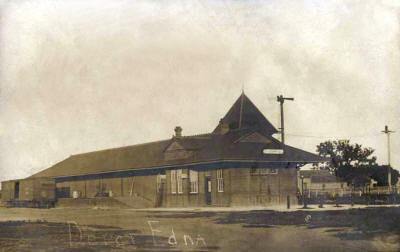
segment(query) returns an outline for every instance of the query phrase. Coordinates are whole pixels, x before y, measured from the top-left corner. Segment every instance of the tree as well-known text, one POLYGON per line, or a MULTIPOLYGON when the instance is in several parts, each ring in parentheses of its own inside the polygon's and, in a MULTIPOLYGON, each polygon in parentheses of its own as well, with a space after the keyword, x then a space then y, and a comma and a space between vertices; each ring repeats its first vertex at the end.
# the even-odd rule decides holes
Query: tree
POLYGON ((331 158, 331 164, 330 168, 332 172, 337 173, 338 168, 346 166, 351 167, 358 167, 362 165, 376 165, 376 156, 371 156, 375 151, 371 148, 365 148, 358 144, 350 144, 350 140, 341 140, 339 141, 326 141, 317 145, 317 151, 319 155, 327 158, 331 158))
MULTIPOLYGON (((376 157, 371 155, 374 153, 374 149, 370 148, 366 148, 359 144, 351 144, 349 140, 344 140, 340 141, 326 141, 317 145, 317 151, 319 155, 327 158, 331 158, 331 164, 329 168, 332 173, 350 183, 359 183, 359 187, 368 180, 373 179, 377 181, 379 186, 387 185, 388 181, 387 178, 388 166, 380 165, 376 164, 376 157)), ((400 173, 391 167, 392 180, 392 184, 396 184, 400 173)))

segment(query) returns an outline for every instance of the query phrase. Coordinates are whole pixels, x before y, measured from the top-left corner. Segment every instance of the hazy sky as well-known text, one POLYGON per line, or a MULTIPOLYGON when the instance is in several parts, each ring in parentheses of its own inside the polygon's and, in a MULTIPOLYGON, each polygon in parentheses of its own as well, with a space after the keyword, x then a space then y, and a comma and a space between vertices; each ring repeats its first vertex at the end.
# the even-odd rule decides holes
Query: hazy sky
POLYGON ((176 125, 182 126, 184 135, 211 132, 240 94, 243 85, 247 95, 275 126, 279 127, 279 107, 275 96, 281 94, 295 97, 295 101, 285 103, 287 143, 313 152, 317 143, 330 139, 348 139, 376 149, 379 163, 386 163, 386 138, 380 131, 387 125, 398 133, 392 134, 392 164, 400 169, 400 3, 396 1, 188 1, 96 1, 11 1, 1 3, 0 36, 0 180, 27 177, 73 154, 170 138, 176 125))

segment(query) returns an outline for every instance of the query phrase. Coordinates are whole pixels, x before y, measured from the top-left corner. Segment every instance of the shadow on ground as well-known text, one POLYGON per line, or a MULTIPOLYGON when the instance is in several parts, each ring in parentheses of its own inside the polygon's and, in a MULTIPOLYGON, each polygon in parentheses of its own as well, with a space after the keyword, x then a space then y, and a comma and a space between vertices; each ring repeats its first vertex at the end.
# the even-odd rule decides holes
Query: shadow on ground
POLYGON ((217 216, 217 215, 222 213, 220 212, 174 212, 167 212, 163 211, 165 212, 152 212, 152 214, 147 216, 147 217, 158 218, 175 218, 179 219, 192 218, 208 218, 217 216))
POLYGON ((276 226, 292 225, 299 226, 303 226, 309 228, 328 228, 327 232, 330 232, 341 239, 352 240, 370 239, 376 236, 388 233, 400 235, 400 208, 396 207, 390 208, 383 207, 381 208, 375 207, 373 208, 353 209, 337 211, 336 210, 326 211, 299 211, 289 212, 262 211, 233 212, 224 214, 215 219, 215 223, 220 224, 241 224, 245 228, 268 228, 276 226))

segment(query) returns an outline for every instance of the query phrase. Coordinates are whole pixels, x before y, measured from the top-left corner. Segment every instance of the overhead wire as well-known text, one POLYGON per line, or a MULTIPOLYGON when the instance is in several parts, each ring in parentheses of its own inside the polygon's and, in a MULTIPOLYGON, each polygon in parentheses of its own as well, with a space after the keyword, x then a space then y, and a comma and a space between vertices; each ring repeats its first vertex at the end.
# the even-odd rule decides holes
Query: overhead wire
POLYGON ((384 134, 380 133, 376 133, 357 135, 316 135, 302 134, 298 134, 286 133, 286 135, 294 137, 311 138, 326 138, 330 139, 332 138, 339 139, 358 138, 373 137, 377 136, 381 136, 384 134))

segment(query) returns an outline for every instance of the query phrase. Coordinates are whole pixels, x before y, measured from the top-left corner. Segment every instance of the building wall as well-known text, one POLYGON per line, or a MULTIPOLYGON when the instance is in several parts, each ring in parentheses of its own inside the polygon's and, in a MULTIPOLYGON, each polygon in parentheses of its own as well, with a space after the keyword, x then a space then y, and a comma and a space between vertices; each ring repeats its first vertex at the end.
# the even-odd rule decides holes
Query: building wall
POLYGON ((183 169, 182 173, 186 175, 182 178, 183 191, 180 195, 177 191, 174 195, 171 190, 171 170, 166 171, 166 194, 163 206, 168 207, 184 207, 191 206, 196 207, 207 206, 206 201, 205 185, 207 176, 211 177, 211 206, 264 206, 282 204, 287 204, 287 196, 290 197, 291 204, 297 204, 297 176, 296 169, 278 169, 276 174, 262 174, 252 173, 251 168, 231 168, 229 169, 223 169, 223 181, 224 185, 223 192, 218 192, 217 188, 218 184, 217 179, 217 169, 204 171, 199 171, 198 183, 199 187, 198 193, 194 194, 190 192, 190 188, 189 169, 183 169))
POLYGON ((3 194, 2 201, 18 200, 23 201, 28 201, 55 200, 55 185, 54 180, 43 178, 38 179, 27 179, 8 181, 2 182, 3 194), (15 197, 15 186, 18 181, 19 185, 19 191, 18 198, 15 197))
MULTIPOLYGON (((21 180, 20 183, 19 196, 19 200, 32 200, 36 198, 39 192, 36 190, 34 190, 35 184, 33 180, 21 180)), ((38 187, 37 189, 39 189, 38 187)))
POLYGON ((3 181, 2 184, 2 195, 1 199, 3 203, 4 202, 9 201, 14 199, 14 195, 15 183, 14 181, 3 181))
POLYGON ((257 172, 252 172, 252 168, 244 168, 240 169, 231 169, 231 179, 230 183, 231 189, 231 199, 232 197, 231 206, 258 206, 281 205, 285 205, 287 202, 287 196, 289 196, 291 204, 297 203, 297 174, 295 168, 287 169, 276 169, 277 174, 273 173, 264 174, 257 172))
POLYGON ((102 191, 113 197, 141 197, 149 201, 155 202, 157 197, 157 175, 149 175, 147 176, 135 176, 129 177, 107 178, 97 178, 82 180, 74 180, 61 182, 57 182, 56 185, 57 189, 64 188, 69 188, 70 196, 72 198, 75 190, 81 198, 95 198, 102 191))
MULTIPOLYGON (((145 199, 150 201, 155 202, 157 197, 157 175, 148 175, 146 176, 139 176, 125 177, 121 179, 122 185, 121 189, 117 194, 118 196, 127 197, 141 197, 145 199)), ((115 180, 115 185, 117 184, 115 180)))
POLYGON ((183 177, 182 180, 182 186, 183 188, 182 193, 178 193, 178 191, 174 194, 172 193, 171 176, 171 170, 166 171, 165 191, 164 200, 162 206, 169 207, 207 206, 206 201, 206 177, 211 177, 211 205, 216 206, 230 206, 230 188, 225 184, 229 185, 230 170, 223 170, 224 186, 224 192, 217 192, 217 170, 198 170, 198 192, 194 193, 190 192, 190 181, 189 170, 191 170, 187 168, 182 170, 183 177))
MULTIPOLYGON (((97 178, 82 180, 74 180, 56 183, 56 188, 67 188, 71 198, 76 190, 80 198, 95 198, 101 190, 108 193, 112 191, 112 197, 118 197, 129 202, 131 198, 143 198, 148 202, 152 202, 154 206, 171 207, 201 207, 208 206, 206 199, 206 178, 210 178, 211 182, 211 206, 265 206, 281 204, 286 204, 288 195, 292 204, 296 203, 297 182, 296 169, 278 169, 276 173, 271 173, 263 174, 255 172, 253 168, 232 168, 222 169, 223 185, 223 192, 218 191, 218 184, 217 173, 219 169, 202 170, 198 170, 198 193, 190 193, 190 173, 188 168, 182 170, 182 193, 173 194, 171 190, 171 170, 167 170, 165 175, 161 181, 160 176, 156 175, 121 177, 117 178, 97 178), (162 183, 164 185, 163 190, 159 188, 162 183)), ((30 200, 42 197, 43 195, 51 197, 52 191, 54 196, 54 190, 49 190, 45 193, 43 189, 43 181, 37 180, 20 180, 20 200, 30 200)), ((8 181, 2 183, 3 192, 2 198, 3 202, 14 198, 15 181, 8 181)))
POLYGON ((346 189, 347 187, 346 183, 344 182, 333 182, 317 183, 313 182, 315 183, 311 183, 308 189, 313 190, 327 190, 325 191, 337 190, 346 189))
MULTIPOLYGON (((315 191, 317 190, 322 192, 324 190, 328 192, 330 191, 341 190, 345 190, 349 189, 346 182, 311 182, 311 178, 308 177, 303 179, 303 186, 305 193, 310 193, 310 191, 315 191)), ((299 192, 302 193, 302 181, 299 177, 298 180, 298 184, 299 192)))

